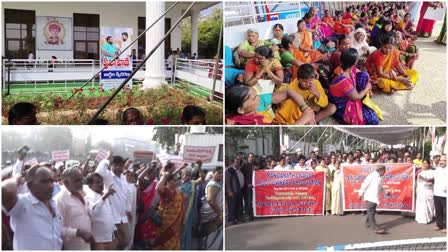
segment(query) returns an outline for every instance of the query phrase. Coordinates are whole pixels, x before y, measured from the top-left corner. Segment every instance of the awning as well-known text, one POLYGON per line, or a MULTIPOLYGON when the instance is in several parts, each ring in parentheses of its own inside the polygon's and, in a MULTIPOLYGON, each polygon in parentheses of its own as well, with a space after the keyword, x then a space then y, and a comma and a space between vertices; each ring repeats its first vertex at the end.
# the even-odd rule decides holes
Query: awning
POLYGON ((419 128, 415 127, 343 127, 345 128, 340 127, 336 127, 336 129, 353 135, 362 138, 368 139, 375 140, 381 143, 391 145, 402 144, 406 144, 406 140, 412 137, 413 132, 419 128))

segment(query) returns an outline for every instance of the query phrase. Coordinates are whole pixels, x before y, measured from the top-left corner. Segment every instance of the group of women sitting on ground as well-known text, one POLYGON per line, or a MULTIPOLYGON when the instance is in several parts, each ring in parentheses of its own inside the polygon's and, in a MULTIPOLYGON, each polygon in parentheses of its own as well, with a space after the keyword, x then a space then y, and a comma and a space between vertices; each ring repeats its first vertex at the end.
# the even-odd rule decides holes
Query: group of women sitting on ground
POLYGON ((273 38, 269 40, 261 40, 256 29, 247 29, 247 39, 235 48, 225 47, 225 67, 226 90, 225 99, 226 123, 244 125, 281 124, 316 124, 327 118, 332 117, 340 124, 360 125, 377 125, 382 118, 381 110, 370 98, 375 89, 392 95, 396 90, 411 90, 417 82, 418 72, 412 68, 418 56, 415 41, 417 37, 406 3, 371 3, 360 6, 349 6, 345 12, 337 11, 333 17, 326 9, 322 20, 318 14, 318 8, 312 7, 297 23, 297 30, 287 34, 282 24, 278 23, 273 26, 273 38), (272 88, 266 89, 266 82, 271 83, 272 88))

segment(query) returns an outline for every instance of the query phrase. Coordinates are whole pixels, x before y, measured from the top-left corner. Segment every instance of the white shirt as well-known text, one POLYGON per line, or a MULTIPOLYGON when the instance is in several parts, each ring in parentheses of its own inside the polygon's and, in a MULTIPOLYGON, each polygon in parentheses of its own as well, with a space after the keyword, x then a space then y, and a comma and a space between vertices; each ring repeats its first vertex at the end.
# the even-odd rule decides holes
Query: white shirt
POLYGON ((20 174, 24 166, 24 160, 17 159, 15 164, 14 164, 12 172, 12 176, 15 176, 16 174, 20 174))
POLYGON ((240 186, 240 188, 243 188, 245 183, 244 179, 244 175, 243 174, 239 169, 235 169, 239 182, 240 186))
POLYGON ((274 170, 293 170, 293 168, 288 164, 287 164, 284 166, 278 165, 274 167, 274 170))
POLYGON ((112 204, 112 215, 114 220, 114 224, 128 223, 126 212, 130 212, 129 204, 127 204, 128 200, 128 188, 127 183, 124 176, 117 177, 112 171, 107 168, 110 167, 110 161, 106 159, 100 162, 95 172, 101 175, 103 179, 105 188, 109 188, 111 184, 113 184, 113 188, 117 192, 109 197, 112 204))
POLYGON ((107 242, 111 242, 113 237, 113 232, 115 228, 114 221, 112 215, 112 205, 108 197, 105 201, 100 198, 103 196, 95 192, 89 188, 85 190, 86 194, 85 199, 89 207, 91 214, 92 234, 96 242, 101 242, 99 243, 107 242))
POLYGON ((447 168, 438 167, 435 169, 434 184, 434 196, 443 197, 447 197, 448 181, 448 175, 447 168))
MULTIPOLYGON (((132 49, 130 46, 125 52, 121 54, 120 59, 126 59, 126 58, 131 56, 132 49)), ((130 45, 130 41, 129 38, 125 41, 121 40, 121 45, 120 50, 122 53, 124 49, 130 45)))
MULTIPOLYGON (((64 187, 62 187, 60 192, 54 197, 58 209, 61 214, 64 228, 68 229, 75 233, 79 229, 90 232, 92 227, 89 213, 89 209, 88 205, 85 201, 83 202, 64 187)), ((85 241, 80 237, 68 237, 64 239, 64 249, 69 250, 90 250, 90 244, 85 241)), ((84 197, 84 193, 82 190, 80 193, 82 197, 84 197)))
POLYGON ((383 188, 382 183, 383 177, 380 177, 379 173, 376 171, 374 171, 367 176, 363 182, 361 188, 359 192, 359 196, 364 194, 364 201, 368 201, 374 203, 379 204, 379 193, 382 192, 386 193, 385 189, 383 188))
POLYGON ((308 171, 313 170, 312 167, 308 166, 306 166, 306 165, 302 167, 302 166, 299 165, 301 164, 297 164, 296 166, 295 164, 294 170, 301 171, 308 171))
POLYGON ((22 195, 18 195, 18 200, 12 209, 7 213, 11 218, 11 226, 14 232, 13 243, 13 250, 62 250, 63 239, 62 241, 63 234, 64 235, 72 237, 76 236, 76 233, 71 233, 63 229, 62 218, 56 206, 55 200, 50 200, 50 203, 55 212, 54 218, 47 207, 30 193, 27 193, 22 195))

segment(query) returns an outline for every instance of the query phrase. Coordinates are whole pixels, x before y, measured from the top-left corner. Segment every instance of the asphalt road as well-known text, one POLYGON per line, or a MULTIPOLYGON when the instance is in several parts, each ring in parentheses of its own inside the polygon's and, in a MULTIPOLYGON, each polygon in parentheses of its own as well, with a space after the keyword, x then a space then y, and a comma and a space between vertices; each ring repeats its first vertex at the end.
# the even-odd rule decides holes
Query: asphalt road
POLYGON ((366 216, 362 214, 347 214, 343 216, 305 216, 262 218, 257 218, 253 221, 231 226, 226 226, 225 241, 225 250, 314 250, 319 246, 347 245, 348 244, 420 238, 442 237, 447 235, 437 231, 433 231, 434 224, 417 224, 412 217, 406 217, 402 216, 398 213, 387 213, 376 215, 377 224, 385 228, 387 232, 384 234, 377 234, 365 228, 364 224, 366 216))

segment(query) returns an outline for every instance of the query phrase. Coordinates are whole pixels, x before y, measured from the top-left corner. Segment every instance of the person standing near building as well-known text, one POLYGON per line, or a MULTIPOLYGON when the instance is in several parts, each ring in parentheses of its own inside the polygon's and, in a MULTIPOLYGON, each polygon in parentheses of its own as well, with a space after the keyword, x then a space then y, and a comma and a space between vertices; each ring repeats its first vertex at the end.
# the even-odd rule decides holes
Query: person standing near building
POLYGON ((361 188, 359 191, 359 199, 363 199, 366 203, 367 211, 366 227, 372 229, 374 233, 382 234, 386 231, 377 226, 375 216, 376 212, 376 208, 379 203, 379 195, 381 191, 390 197, 390 193, 383 188, 382 183, 383 178, 387 168, 383 165, 379 165, 374 172, 370 173, 365 179, 362 184, 361 188))
POLYGON ((436 215, 436 227, 432 228, 436 231, 440 230, 444 233, 446 233, 446 216, 447 212, 446 211, 448 182, 448 175, 446 167, 446 155, 442 155, 439 162, 439 166, 436 168, 434 178, 434 200, 436 215))

